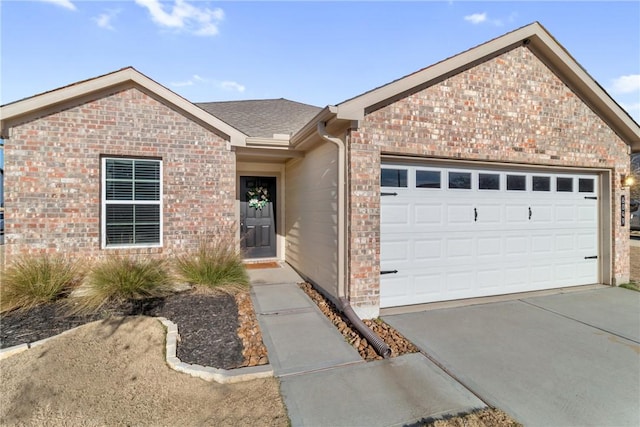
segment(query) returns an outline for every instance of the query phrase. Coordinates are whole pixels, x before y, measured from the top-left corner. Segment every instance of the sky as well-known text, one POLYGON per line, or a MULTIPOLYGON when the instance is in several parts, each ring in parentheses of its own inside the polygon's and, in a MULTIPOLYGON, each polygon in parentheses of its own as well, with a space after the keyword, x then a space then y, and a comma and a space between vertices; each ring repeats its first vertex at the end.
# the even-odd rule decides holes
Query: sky
POLYGON ((640 1, 577 2, 541 1, 488 2, 472 1, 350 1, 322 2, 300 1, 275 2, 172 0, 91 1, 87 0, 0 0, 0 103, 4 104, 130 66, 193 102, 275 98, 284 98, 318 106, 334 105, 535 21, 539 21, 587 71, 636 121, 640 123, 640 1))

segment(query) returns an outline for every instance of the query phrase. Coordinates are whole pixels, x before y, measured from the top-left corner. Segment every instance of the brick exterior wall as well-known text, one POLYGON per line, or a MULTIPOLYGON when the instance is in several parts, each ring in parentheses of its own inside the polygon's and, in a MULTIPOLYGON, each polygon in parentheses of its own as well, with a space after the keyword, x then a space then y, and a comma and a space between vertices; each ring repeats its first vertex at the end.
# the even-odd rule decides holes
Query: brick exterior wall
POLYGON ((620 175, 630 172, 626 144, 554 74, 525 47, 519 47, 428 88, 366 115, 359 128, 349 133, 348 162, 350 173, 349 228, 349 281, 351 302, 354 306, 379 307, 380 209, 380 172, 381 154, 407 155, 420 157, 505 162, 526 165, 545 165, 567 167, 605 168, 612 171, 613 241, 612 255, 614 282, 619 283, 629 279, 629 228, 620 226, 620 196, 629 192, 621 188, 620 175))
POLYGON ((224 139, 154 98, 135 88, 129 88, 14 126, 5 148, 6 262, 18 254, 45 252, 88 258, 99 258, 109 253, 142 253, 157 256, 180 252, 196 246, 204 235, 213 235, 234 240, 236 235, 235 208, 235 154, 229 150, 224 139), (100 229, 101 155, 162 158, 163 162, 163 230, 163 248, 101 249, 100 229))

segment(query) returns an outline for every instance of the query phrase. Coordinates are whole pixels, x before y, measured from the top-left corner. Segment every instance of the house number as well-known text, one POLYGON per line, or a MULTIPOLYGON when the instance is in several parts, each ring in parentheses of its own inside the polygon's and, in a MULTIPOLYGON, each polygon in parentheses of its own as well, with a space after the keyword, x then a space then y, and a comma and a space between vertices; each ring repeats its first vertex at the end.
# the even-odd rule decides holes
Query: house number
POLYGON ((621 195, 621 226, 624 227, 626 222, 626 204, 625 195, 621 195))

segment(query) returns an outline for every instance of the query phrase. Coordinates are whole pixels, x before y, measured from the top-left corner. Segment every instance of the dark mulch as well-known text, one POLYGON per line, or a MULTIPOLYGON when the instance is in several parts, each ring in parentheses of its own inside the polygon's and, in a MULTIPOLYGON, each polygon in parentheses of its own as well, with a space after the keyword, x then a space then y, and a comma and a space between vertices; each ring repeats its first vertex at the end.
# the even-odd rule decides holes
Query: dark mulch
POLYGON ((111 304, 94 314, 69 316, 63 301, 38 306, 25 311, 16 311, 4 314, 0 318, 0 349, 24 343, 28 343, 43 339, 92 321, 101 320, 111 316, 143 315, 167 318, 178 325, 180 339, 177 350, 177 358, 186 363, 230 369, 242 366, 244 359, 242 354, 243 344, 237 334, 238 326, 238 313, 235 297, 226 294, 216 295, 205 295, 188 291, 161 298, 155 298, 138 301, 130 301, 117 305, 111 304))

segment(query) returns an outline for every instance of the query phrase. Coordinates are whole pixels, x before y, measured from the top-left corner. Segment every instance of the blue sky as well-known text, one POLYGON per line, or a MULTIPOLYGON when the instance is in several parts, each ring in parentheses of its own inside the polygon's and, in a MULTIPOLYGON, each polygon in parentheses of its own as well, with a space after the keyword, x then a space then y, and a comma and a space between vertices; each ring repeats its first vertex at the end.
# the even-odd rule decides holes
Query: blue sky
POLYGON ((451 1, 375 2, 271 2, 172 0, 91 1, 63 0, 20 1, 1 0, 1 104, 6 103, 128 66, 132 66, 193 102, 282 97, 319 106, 338 103, 532 22, 539 20, 574 57, 636 120, 640 122, 640 1, 576 2, 470 2, 451 1))

